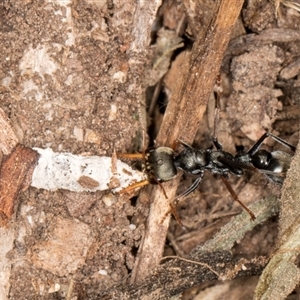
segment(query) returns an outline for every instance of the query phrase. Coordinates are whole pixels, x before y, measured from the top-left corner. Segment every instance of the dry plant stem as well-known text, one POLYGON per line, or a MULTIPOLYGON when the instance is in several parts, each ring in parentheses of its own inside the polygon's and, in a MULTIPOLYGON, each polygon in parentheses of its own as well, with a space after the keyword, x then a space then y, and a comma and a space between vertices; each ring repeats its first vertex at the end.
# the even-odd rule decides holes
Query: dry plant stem
POLYGON ((243 1, 232 1, 229 8, 227 1, 221 1, 216 17, 209 27, 202 38, 196 40, 190 56, 188 70, 184 73, 184 78, 181 82, 179 93, 174 94, 167 108, 162 126, 157 138, 158 144, 172 145, 176 139, 180 139, 188 143, 192 142, 207 105, 208 100, 211 94, 216 78, 219 73, 221 63, 230 38, 231 31, 239 15, 243 1))
MULTIPOLYGON (((164 118, 162 126, 157 138, 158 145, 162 145, 171 146, 179 137, 188 143, 192 142, 206 107, 209 98, 227 46, 230 38, 231 31, 240 13, 243 1, 238 1, 232 1, 229 6, 227 1, 218 1, 216 5, 217 9, 217 13, 203 36, 197 36, 194 44, 188 63, 184 77, 180 82, 180 87, 179 92, 174 93, 167 108, 164 118)), ((162 217, 170 210, 169 202, 165 199, 159 187, 155 187, 149 197, 152 202, 146 228, 145 236, 139 250, 138 257, 133 272, 132 282, 145 278, 150 271, 154 266, 158 265, 163 252, 165 240, 169 223, 169 217, 161 223, 162 217)), ((173 199, 179 179, 165 185, 165 189, 169 199, 173 199)), ((194 25, 200 28, 200 23, 194 25)))
POLYGON ((300 151, 299 146, 294 157, 289 170, 283 187, 282 196, 280 202, 280 211, 279 230, 277 246, 277 250, 262 274, 256 289, 254 299, 286 299, 289 294, 293 291, 300 281, 300 271, 296 260, 299 256, 300 246, 300 210, 298 209, 300 205, 300 188, 299 184, 300 172, 300 151))

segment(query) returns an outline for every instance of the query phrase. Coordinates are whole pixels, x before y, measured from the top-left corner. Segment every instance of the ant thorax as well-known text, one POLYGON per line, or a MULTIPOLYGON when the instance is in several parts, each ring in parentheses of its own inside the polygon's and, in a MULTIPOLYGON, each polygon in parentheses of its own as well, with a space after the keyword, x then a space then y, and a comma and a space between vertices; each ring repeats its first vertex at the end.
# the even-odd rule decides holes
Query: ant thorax
POLYGON ((235 157, 230 153, 222 150, 217 150, 212 152, 210 156, 210 165, 207 167, 212 173, 226 176, 230 173, 239 176, 243 174, 243 171, 240 167, 234 166, 235 157))
POLYGON ((187 147, 185 144, 185 149, 175 157, 175 166, 178 168, 182 169, 183 171, 188 172, 192 174, 197 174, 201 172, 210 162, 210 158, 211 150, 209 149, 207 150, 195 149, 191 147, 187 147))

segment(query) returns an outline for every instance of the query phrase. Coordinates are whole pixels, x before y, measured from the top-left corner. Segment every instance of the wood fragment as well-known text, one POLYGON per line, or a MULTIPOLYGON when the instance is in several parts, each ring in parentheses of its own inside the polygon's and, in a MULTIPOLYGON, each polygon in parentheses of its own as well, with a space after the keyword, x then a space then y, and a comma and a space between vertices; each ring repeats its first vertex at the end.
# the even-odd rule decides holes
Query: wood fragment
POLYGON ((150 31, 152 27, 148 24, 152 24, 155 17, 158 9, 161 4, 162 0, 157 0, 153 1, 138 1, 137 3, 136 12, 133 19, 133 29, 132 33, 133 41, 130 47, 130 51, 135 51, 133 52, 139 53, 147 49, 150 42, 151 36, 150 31))
POLYGON ((2 162, 0 169, 0 226, 6 226, 8 222, 11 218, 15 208, 17 199, 20 191, 24 188, 24 183, 25 179, 29 172, 32 172, 32 170, 39 158, 39 154, 35 151, 30 148, 26 147, 22 145, 18 144, 11 154, 2 162))

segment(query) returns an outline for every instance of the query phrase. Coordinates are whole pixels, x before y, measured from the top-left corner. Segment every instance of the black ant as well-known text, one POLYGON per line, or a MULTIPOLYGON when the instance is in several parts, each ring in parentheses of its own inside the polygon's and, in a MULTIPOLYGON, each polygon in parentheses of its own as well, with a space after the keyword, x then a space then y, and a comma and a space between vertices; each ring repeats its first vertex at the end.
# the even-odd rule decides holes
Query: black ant
POLYGON ((270 180, 278 184, 282 184, 284 179, 284 175, 290 165, 292 156, 287 153, 282 151, 276 151, 270 152, 266 150, 260 150, 261 145, 266 138, 270 137, 295 152, 296 148, 285 141, 269 132, 265 132, 256 143, 252 146, 250 150, 246 152, 238 152, 235 156, 230 153, 223 150, 222 146, 215 137, 213 141, 216 150, 207 149, 205 150, 194 148, 181 141, 178 141, 185 149, 176 156, 172 148, 164 147, 158 147, 146 152, 145 160, 146 170, 151 178, 154 178, 156 182, 163 182, 168 181, 175 177, 177 173, 177 169, 181 169, 185 172, 198 176, 191 186, 177 198, 185 197, 194 191, 200 183, 204 175, 204 171, 207 170, 215 174, 220 175, 227 188, 233 197, 249 214, 254 221, 255 215, 240 201, 227 180, 230 174, 240 176, 244 174, 244 170, 258 171, 265 174, 270 180))
MULTIPOLYGON (((282 151, 276 151, 270 152, 266 150, 260 150, 261 145, 266 138, 270 137, 295 152, 296 148, 285 141, 269 132, 265 132, 257 142, 246 152, 238 152, 235 156, 230 153, 223 150, 222 146, 215 137, 213 141, 216 150, 206 149, 207 150, 197 149, 192 147, 182 141, 178 141, 185 149, 176 155, 172 148, 166 147, 157 147, 146 151, 144 168, 148 175, 149 180, 131 186, 124 191, 151 183, 159 183, 169 181, 177 175, 177 169, 181 169, 185 172, 198 176, 191 186, 177 198, 185 197, 194 191, 200 183, 204 175, 204 171, 207 170, 220 176, 234 199, 239 202, 244 209, 248 212, 252 219, 255 219, 254 213, 240 201, 227 180, 230 174, 240 176, 244 174, 244 170, 258 171, 264 173, 272 181, 281 185, 284 179, 284 174, 289 167, 291 160, 291 155, 282 151)), ((125 155, 122 157, 141 158, 142 154, 125 155)))
MULTIPOLYGON (((260 148, 265 139, 269 137, 288 148, 295 153, 296 148, 277 136, 267 131, 258 140, 247 152, 241 151, 234 155, 223 150, 222 144, 218 141, 217 136, 219 113, 219 103, 220 93, 216 100, 214 127, 214 133, 213 144, 217 150, 207 149, 196 149, 180 140, 176 141, 185 148, 177 155, 172 148, 162 146, 146 150, 141 154, 120 154, 119 157, 140 159, 144 159, 143 169, 148 175, 148 180, 130 186, 121 192, 125 192, 134 188, 152 183, 156 183, 161 186, 166 198, 168 198, 161 184, 174 178, 177 174, 177 168, 185 172, 198 176, 191 186, 183 193, 176 198, 177 203, 180 198, 187 196, 193 192, 199 185, 204 175, 204 171, 206 170, 219 175, 233 198, 236 201, 247 211, 253 221, 256 218, 248 207, 241 202, 228 181, 229 174, 240 176, 244 174, 244 170, 257 171, 263 173, 272 181, 278 184, 282 184, 284 179, 285 174, 290 165, 292 156, 286 152, 280 151, 274 151, 270 152, 260 148)), ((182 225, 172 204, 171 206, 172 211, 179 224, 182 225)))

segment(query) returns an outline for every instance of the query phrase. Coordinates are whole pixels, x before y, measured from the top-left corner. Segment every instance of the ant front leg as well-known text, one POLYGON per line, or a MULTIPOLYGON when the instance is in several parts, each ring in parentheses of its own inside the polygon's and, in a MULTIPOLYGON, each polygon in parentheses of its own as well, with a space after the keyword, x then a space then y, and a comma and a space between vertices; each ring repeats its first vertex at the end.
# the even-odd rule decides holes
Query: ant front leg
POLYGON ((118 193, 121 195, 127 193, 137 188, 139 188, 147 185, 151 183, 150 182, 149 180, 143 180, 145 181, 138 182, 131 185, 123 189, 118 193))
POLYGON ((179 225, 184 229, 185 228, 182 222, 181 221, 176 209, 176 207, 181 198, 182 198, 188 195, 194 191, 197 188, 201 181, 203 177, 204 173, 204 171, 202 171, 199 176, 187 190, 183 193, 175 198, 174 203, 175 204, 170 203, 170 211, 167 212, 167 213, 162 220, 162 222, 164 221, 167 215, 171 212, 179 225))
POLYGON ((269 132, 268 131, 264 133, 255 144, 251 147, 247 153, 247 155, 251 157, 257 153, 257 152, 266 138, 269 136, 269 132))
POLYGON ((188 189, 177 197, 176 198, 175 203, 177 204, 180 199, 187 196, 195 190, 199 185, 204 175, 204 171, 201 171, 198 176, 199 176, 188 189))

